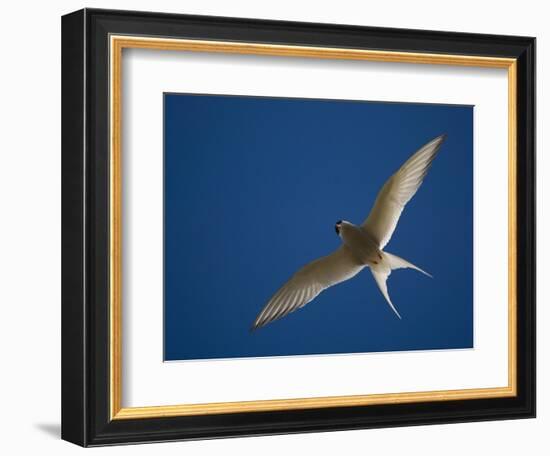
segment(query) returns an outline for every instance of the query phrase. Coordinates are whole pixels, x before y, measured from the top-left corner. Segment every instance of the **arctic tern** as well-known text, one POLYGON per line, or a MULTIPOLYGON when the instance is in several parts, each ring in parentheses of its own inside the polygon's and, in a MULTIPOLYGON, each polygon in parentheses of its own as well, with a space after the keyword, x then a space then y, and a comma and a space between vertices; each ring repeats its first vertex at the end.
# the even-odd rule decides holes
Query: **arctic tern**
POLYGON ((431 275, 407 261, 383 250, 388 243, 396 227, 404 207, 416 193, 423 181, 446 136, 441 135, 427 143, 411 156, 386 182, 378 194, 371 212, 363 223, 359 226, 347 221, 338 221, 335 226, 335 231, 342 241, 341 246, 331 254, 311 262, 295 273, 285 285, 277 291, 256 318, 251 329, 254 330, 283 317, 313 301, 323 290, 352 278, 364 268, 368 266, 383 296, 395 314, 401 319, 400 315, 390 299, 386 282, 392 270, 403 268, 411 268, 431 277, 431 275))

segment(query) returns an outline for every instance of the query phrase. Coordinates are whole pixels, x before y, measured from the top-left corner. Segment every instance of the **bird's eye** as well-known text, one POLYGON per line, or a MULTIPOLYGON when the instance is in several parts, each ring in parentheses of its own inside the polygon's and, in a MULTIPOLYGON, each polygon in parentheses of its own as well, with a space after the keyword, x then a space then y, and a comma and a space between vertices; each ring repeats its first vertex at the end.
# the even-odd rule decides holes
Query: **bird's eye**
POLYGON ((341 220, 339 221, 335 224, 335 230, 337 234, 339 234, 340 228, 340 226, 342 222, 341 220))

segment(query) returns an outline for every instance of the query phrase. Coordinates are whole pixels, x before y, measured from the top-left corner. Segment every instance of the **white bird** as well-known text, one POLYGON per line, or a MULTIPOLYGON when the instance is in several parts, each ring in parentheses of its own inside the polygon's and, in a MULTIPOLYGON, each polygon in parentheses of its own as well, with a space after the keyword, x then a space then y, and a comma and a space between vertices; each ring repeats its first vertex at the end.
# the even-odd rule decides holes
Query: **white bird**
POLYGON ((347 221, 338 221, 334 227, 343 244, 335 251, 308 264, 294 274, 290 280, 276 292, 256 318, 251 329, 254 330, 285 316, 312 301, 325 289, 354 277, 365 267, 369 267, 382 294, 391 308, 400 319, 402 318, 390 299, 386 282, 393 269, 412 268, 430 277, 431 275, 400 257, 383 251, 394 231, 404 208, 420 187, 446 135, 441 135, 424 145, 405 162, 395 174, 388 179, 380 191, 366 220, 359 227, 347 221))

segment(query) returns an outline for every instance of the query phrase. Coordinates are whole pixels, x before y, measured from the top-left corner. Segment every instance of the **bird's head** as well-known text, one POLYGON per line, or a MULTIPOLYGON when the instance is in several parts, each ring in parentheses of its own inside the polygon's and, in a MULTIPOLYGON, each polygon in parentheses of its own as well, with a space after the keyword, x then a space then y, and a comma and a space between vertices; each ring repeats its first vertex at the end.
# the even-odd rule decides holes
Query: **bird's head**
POLYGON ((335 230, 337 234, 337 235, 342 236, 347 229, 354 226, 353 224, 345 220, 340 220, 336 222, 335 226, 335 230))

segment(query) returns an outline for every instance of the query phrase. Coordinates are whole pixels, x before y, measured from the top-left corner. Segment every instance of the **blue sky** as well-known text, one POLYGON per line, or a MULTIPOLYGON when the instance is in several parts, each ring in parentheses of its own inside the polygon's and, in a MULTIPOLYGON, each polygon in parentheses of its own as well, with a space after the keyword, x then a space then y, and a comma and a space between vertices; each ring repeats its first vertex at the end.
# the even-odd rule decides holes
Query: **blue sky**
POLYGON ((164 269, 165 360, 173 360, 462 348, 473 347, 473 162, 473 107, 441 105, 204 95, 165 94, 164 269), (422 186, 405 209, 393 237, 385 249, 404 258, 433 274, 433 280, 413 270, 395 270, 388 280, 389 294, 403 318, 399 320, 387 305, 368 269, 346 282, 326 290, 307 306, 252 333, 248 328, 270 297, 303 265, 338 248, 340 241, 334 230, 335 221, 343 219, 360 224, 368 214, 381 186, 418 147, 444 132, 449 135, 422 186))

